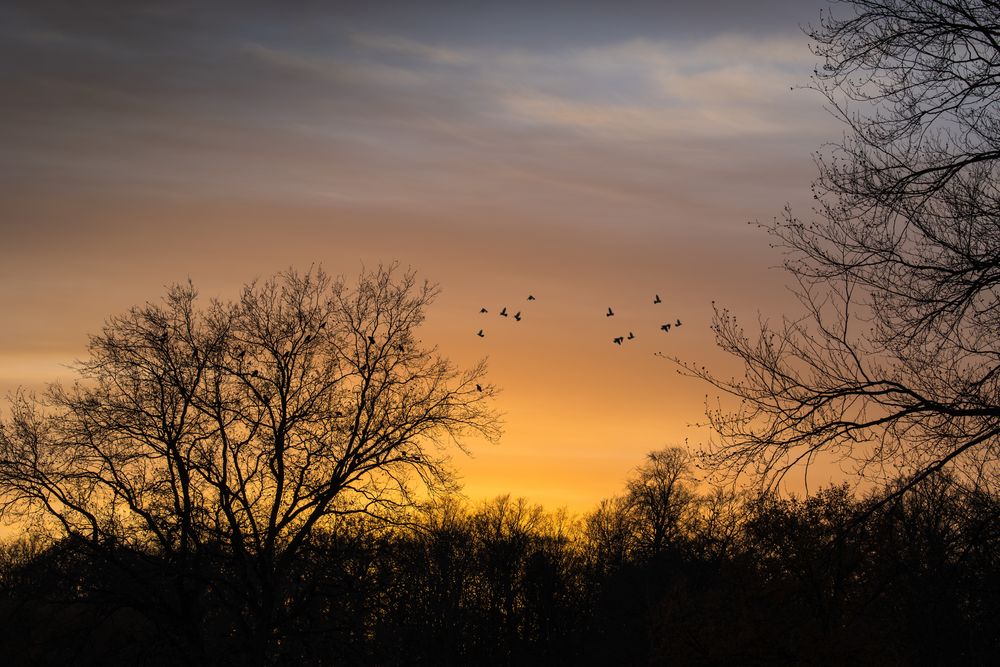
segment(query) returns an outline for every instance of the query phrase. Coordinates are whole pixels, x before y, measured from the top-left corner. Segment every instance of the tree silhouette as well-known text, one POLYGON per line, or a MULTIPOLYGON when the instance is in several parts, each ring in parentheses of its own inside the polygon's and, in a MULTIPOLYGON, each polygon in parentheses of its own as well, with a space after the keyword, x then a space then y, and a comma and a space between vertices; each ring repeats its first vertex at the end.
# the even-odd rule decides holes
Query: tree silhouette
POLYGON ((191 284, 172 287, 161 303, 144 305, 109 319, 102 332, 90 339, 88 359, 76 365, 78 380, 70 387, 52 386, 42 398, 19 394, 0 433, 0 490, 3 518, 25 520, 115 563, 137 581, 136 599, 155 600, 173 622, 181 623, 190 650, 198 655, 208 611, 220 605, 229 612, 210 612, 225 635, 238 637, 249 661, 272 661, 280 647, 282 627, 295 610, 293 564, 316 532, 335 516, 356 513, 383 516, 413 503, 413 480, 436 491, 451 487, 446 461, 448 446, 470 431, 493 439, 498 432, 482 364, 462 373, 414 337, 437 288, 389 266, 365 273, 352 288, 318 270, 285 273, 246 286, 236 302, 215 301, 200 309, 191 284), (140 564, 155 562, 160 580, 143 579, 140 564))
POLYGON ((629 499, 624 496, 616 496, 601 500, 597 507, 585 517, 584 533, 592 558, 592 566, 604 577, 610 572, 620 570, 636 553, 638 540, 637 530, 629 499))
MULTIPOLYGON (((363 513, 334 515, 317 527, 290 567, 282 593, 287 597, 279 651, 271 650, 270 662, 313 665, 788 664, 902 664, 937 663, 990 664, 998 649, 1000 537, 998 497, 941 471, 922 480, 901 497, 892 488, 858 496, 846 485, 825 488, 806 498, 690 491, 700 512, 682 512, 673 540, 657 556, 638 546, 624 556, 606 543, 615 534, 505 495, 471 507, 452 495, 410 509, 392 523, 363 513)), ((124 604, 121 593, 136 585, 119 575, 148 568, 147 585, 173 575, 149 555, 117 548, 101 559, 72 540, 43 542, 27 536, 0 546, 0 641, 10 664, 191 665, 176 645, 176 634, 134 601, 124 604)), ((230 638, 232 609, 202 604, 206 651, 197 664, 244 664, 263 660, 230 638)), ((639 544, 651 518, 613 501, 593 513, 629 514, 630 539, 639 544)), ((226 585, 217 572, 209 583, 226 585)))
POLYGON ((979 0, 857 0, 845 3, 845 19, 829 13, 807 31, 822 62, 813 81, 848 128, 844 141, 820 153, 816 217, 807 223, 787 213, 768 228, 788 257, 785 264, 805 311, 775 324, 762 319, 759 334, 745 331, 726 310, 717 310, 714 327, 719 345, 742 362, 746 372, 732 381, 686 367, 742 401, 737 409, 711 410, 708 418, 721 437, 708 453, 710 462, 723 469, 755 471, 773 484, 793 467, 825 455, 853 459, 862 473, 871 473, 883 481, 904 474, 911 482, 896 489, 901 493, 939 468, 960 464, 978 475, 1000 455, 1000 204, 997 187, 1000 152, 1000 28, 996 3, 979 0))
POLYGON ((690 526, 697 511, 696 497, 692 489, 694 479, 690 469, 690 457, 687 451, 677 447, 668 447, 648 454, 645 461, 627 483, 627 498, 630 509, 633 513, 638 547, 647 557, 656 557, 676 545, 684 535, 684 531, 690 526))

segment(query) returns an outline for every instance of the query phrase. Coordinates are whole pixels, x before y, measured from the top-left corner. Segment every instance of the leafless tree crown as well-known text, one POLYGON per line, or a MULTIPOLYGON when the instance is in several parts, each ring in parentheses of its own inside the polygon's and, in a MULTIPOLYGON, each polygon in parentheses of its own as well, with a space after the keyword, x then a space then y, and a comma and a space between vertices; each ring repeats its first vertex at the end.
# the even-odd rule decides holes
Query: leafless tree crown
POLYGON ((90 339, 89 358, 77 365, 79 381, 70 387, 54 386, 41 399, 19 394, 0 433, 0 495, 4 517, 58 524, 63 534, 97 543, 107 541, 168 554, 194 553, 209 544, 226 549, 248 562, 293 553, 328 516, 352 512, 381 513, 412 502, 412 482, 418 479, 433 489, 450 488, 446 450, 467 433, 496 438, 497 418, 488 406, 495 389, 486 383, 482 363, 463 373, 414 336, 437 289, 392 266, 365 273, 354 287, 315 269, 305 273, 291 271, 245 286, 237 300, 199 306, 192 284, 173 286, 160 303, 149 303, 109 319, 102 332, 90 339))
POLYGON ((822 148, 817 158, 820 174, 814 186, 816 209, 808 222, 787 213, 766 228, 786 254, 786 267, 803 307, 801 314, 774 322, 761 318, 758 330, 746 331, 727 310, 718 310, 714 328, 720 346, 743 362, 745 374, 733 379, 718 378, 691 365, 686 368, 740 399, 739 407, 709 410, 709 418, 720 437, 706 454, 714 465, 737 471, 751 470, 772 484, 793 468, 827 454, 857 463, 859 471, 886 478, 908 473, 915 482, 941 467, 962 463, 982 475, 997 458, 1000 429, 1000 206, 997 189, 1000 152, 1000 5, 983 0, 854 0, 840 4, 807 31, 822 62, 812 81, 847 128, 842 141, 822 148))

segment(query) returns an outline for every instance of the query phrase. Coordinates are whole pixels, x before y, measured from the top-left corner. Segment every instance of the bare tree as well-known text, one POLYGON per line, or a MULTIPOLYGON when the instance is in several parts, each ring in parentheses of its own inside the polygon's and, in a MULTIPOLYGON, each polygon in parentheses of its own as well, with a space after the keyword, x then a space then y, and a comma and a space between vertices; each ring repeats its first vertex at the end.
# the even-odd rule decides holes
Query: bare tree
POLYGON ((634 518, 628 498, 622 495, 601 500, 598 506, 584 518, 584 535, 591 558, 591 564, 602 576, 622 568, 634 555, 637 549, 637 532, 634 518))
POLYGON ((696 496, 692 488, 694 481, 690 465, 690 456, 687 451, 678 447, 668 447, 661 450, 650 452, 645 461, 627 483, 627 494, 628 504, 633 515, 639 548, 649 555, 655 556, 674 545, 692 528, 698 505, 696 496))
POLYGON ((905 473, 913 483, 952 463, 981 467, 997 460, 1000 430, 1000 208, 997 167, 1000 156, 1000 4, 986 0, 850 0, 807 30, 822 64, 813 80, 847 128, 844 140, 820 152, 814 220, 801 221, 789 213, 767 227, 787 256, 786 265, 804 309, 801 315, 776 323, 761 319, 759 332, 746 332, 726 310, 717 310, 714 328, 719 345, 744 363, 746 373, 734 379, 717 378, 691 365, 687 369, 742 400, 738 408, 710 410, 709 419, 721 438, 706 452, 712 464, 738 471, 751 470, 773 484, 792 468, 828 454, 858 463, 857 469, 884 480, 905 473))
POLYGON ((463 373, 414 335, 438 289, 390 266, 363 274, 353 288, 319 270, 286 273, 245 286, 238 300, 199 307, 191 284, 172 287, 161 303, 150 303, 109 319, 102 332, 90 339, 88 359, 77 364, 78 381, 72 387, 52 386, 41 399, 20 393, 12 402, 10 419, 0 427, 0 493, 3 519, 25 520, 107 555, 121 549, 153 556, 168 566, 176 585, 171 598, 177 617, 200 619, 199 599, 219 582, 205 583, 203 568, 208 553, 225 559, 240 612, 240 629, 247 640, 258 643, 252 653, 266 657, 278 643, 281 618, 291 604, 284 595, 289 567, 316 529, 345 512, 384 515, 414 502, 413 480, 432 490, 451 488, 446 460, 449 448, 470 432, 495 439, 499 427, 488 402, 495 390, 485 382, 482 363, 463 373))
POLYGON ((626 494, 602 500, 596 509, 585 517, 583 532, 595 566, 610 571, 620 568, 630 560, 660 556, 689 536, 696 526, 700 501, 693 488, 695 481, 691 468, 691 456, 687 451, 678 447, 669 447, 648 453, 644 461, 626 481, 626 494))

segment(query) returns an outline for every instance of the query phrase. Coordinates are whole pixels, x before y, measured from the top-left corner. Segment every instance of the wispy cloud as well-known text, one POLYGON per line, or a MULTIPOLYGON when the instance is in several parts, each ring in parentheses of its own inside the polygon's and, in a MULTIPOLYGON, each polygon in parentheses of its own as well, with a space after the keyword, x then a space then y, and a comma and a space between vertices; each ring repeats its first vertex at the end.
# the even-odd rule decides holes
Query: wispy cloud
MULTIPOLYGON (((8 92, 18 105, 0 113, 6 155, 36 154, 33 164, 57 164, 52 181, 116 187, 126 181, 134 191, 211 192, 214 188, 241 198, 248 191, 281 198, 308 193, 342 202, 401 202, 453 200, 465 196, 480 202, 528 182, 541 189, 568 186, 573 193, 661 196, 652 181, 695 182, 716 166, 724 149, 729 167, 760 159, 781 165, 794 149, 800 158, 820 141, 822 112, 810 95, 788 89, 806 80, 812 60, 802 36, 727 33, 704 36, 623 37, 597 43, 557 39, 529 42, 480 41, 353 26, 330 26, 300 32, 213 30, 210 35, 173 17, 173 38, 161 37, 149 54, 125 31, 97 33, 96 43, 116 45, 124 38, 129 56, 108 67, 104 48, 64 48, 42 40, 22 42, 15 61, 42 63, 13 77, 8 92), (731 149, 742 142, 759 144, 742 152, 731 149)), ((74 25, 59 28, 85 46, 89 33, 74 25)))
POLYGON ((352 33, 349 40, 360 49, 378 52, 397 54, 401 56, 431 63, 445 65, 460 65, 473 63, 477 60, 466 51, 432 44, 424 43, 396 35, 361 33, 352 33))
POLYGON ((370 111, 376 116, 423 99, 443 102, 422 106, 437 109, 444 115, 475 114, 477 123, 503 121, 583 132, 599 132, 604 139, 618 132, 627 137, 704 134, 716 136, 751 135, 800 131, 814 123, 803 111, 808 104, 801 94, 791 94, 790 87, 805 81, 811 56, 802 41, 783 36, 756 39, 727 35, 700 42, 633 40, 596 48, 551 50, 450 48, 390 35, 352 35, 350 41, 357 50, 331 55, 282 50, 253 44, 249 51, 269 63, 328 79, 332 71, 376 87, 387 103, 370 111), (418 93, 393 87, 424 85, 428 87, 418 93), (395 93, 405 93, 405 98, 392 99, 395 93))

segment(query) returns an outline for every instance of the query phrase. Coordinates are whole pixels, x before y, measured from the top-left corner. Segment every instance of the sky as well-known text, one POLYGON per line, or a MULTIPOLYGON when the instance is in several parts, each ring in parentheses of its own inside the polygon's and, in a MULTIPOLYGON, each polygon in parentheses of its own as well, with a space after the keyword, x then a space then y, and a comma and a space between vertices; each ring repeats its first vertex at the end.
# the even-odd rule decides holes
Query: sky
POLYGON ((0 287, 0 393, 70 376, 66 365, 85 355, 87 339, 110 315, 161 296, 166 285, 190 278, 206 297, 234 297, 242 283, 289 268, 321 264, 330 273, 356 276, 363 267, 396 261, 443 288, 420 334, 462 367, 486 356, 506 427, 499 444, 471 443, 472 456, 454 459, 471 499, 507 493, 580 512, 616 492, 647 452, 671 445, 697 446, 711 436, 700 424, 711 388, 683 376, 657 352, 732 373, 739 369, 716 350, 710 327, 713 301, 750 322, 794 309, 777 252, 753 221, 770 221, 786 206, 808 218, 814 151, 842 134, 817 93, 805 87, 816 62, 801 27, 820 18, 821 1, 396 3, 58 2, 16 0, 0 4, 0 287), (524 312, 519 324, 495 316, 502 306, 524 312), (636 338, 618 347, 610 341, 631 331, 636 338), (658 326, 678 319, 684 324, 664 334, 658 326))

